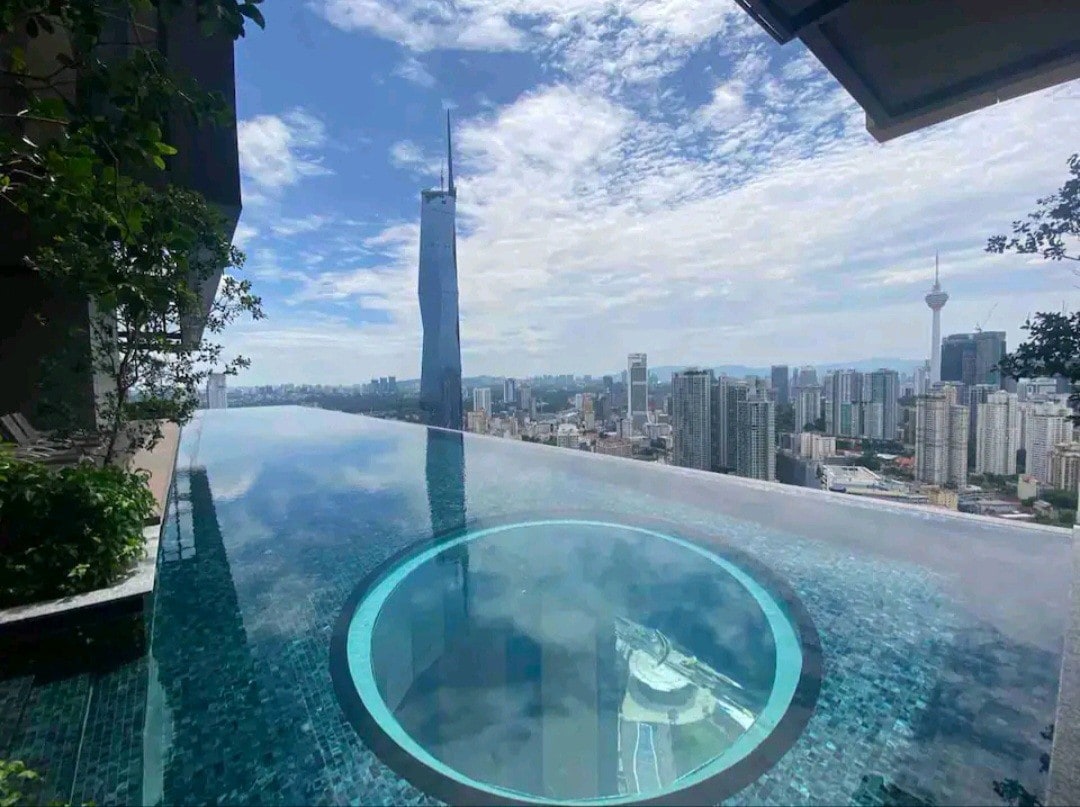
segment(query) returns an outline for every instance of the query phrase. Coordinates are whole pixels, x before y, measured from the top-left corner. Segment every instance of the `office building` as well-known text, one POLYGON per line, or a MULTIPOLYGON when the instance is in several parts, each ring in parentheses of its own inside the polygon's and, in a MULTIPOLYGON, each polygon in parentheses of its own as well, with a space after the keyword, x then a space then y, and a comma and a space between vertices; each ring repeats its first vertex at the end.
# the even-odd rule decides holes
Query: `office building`
POLYGON ((775 481, 776 448, 775 443, 775 403, 761 398, 756 398, 737 402, 737 445, 736 472, 739 476, 770 481, 775 481))
POLYGON ((926 303, 932 312, 932 330, 929 386, 934 385, 942 380, 941 371, 941 336, 940 313, 950 297, 941 288, 939 276, 938 258, 935 254, 935 279, 931 290, 924 298, 926 303))
POLYGON ((207 386, 206 390, 207 404, 207 408, 212 409, 227 409, 227 404, 226 375, 223 373, 210 373, 207 377, 207 386))
POLYGON ((1019 448, 1020 427, 1019 422, 1019 408, 1017 396, 1003 391, 996 391, 986 396, 985 402, 976 403, 978 414, 976 418, 976 440, 974 472, 978 474, 1011 475, 1016 474, 1016 455, 1019 448))
POLYGON ((798 369, 797 374, 797 378, 795 386, 801 387, 818 386, 818 376, 815 368, 810 366, 805 366, 798 369))
POLYGON ((648 383, 647 356, 643 353, 634 353, 628 355, 627 386, 627 413, 631 420, 636 432, 640 432, 648 417, 648 383))
POLYGON ((711 404, 713 376, 710 370, 691 370, 674 373, 672 377, 672 431, 674 439, 673 464, 682 467, 710 470, 712 450, 711 423, 711 404))
POLYGON ((775 365, 771 367, 771 383, 774 395, 774 399, 778 405, 787 405, 790 401, 789 386, 790 380, 789 369, 787 365, 775 365))
POLYGON ((1055 488, 1076 493, 1080 490, 1080 442, 1063 442, 1054 447, 1050 454, 1049 467, 1049 483, 1055 488))
POLYGON ((797 432, 802 432, 808 425, 812 425, 821 417, 822 401, 822 387, 815 385, 804 387, 799 387, 794 390, 795 422, 795 428, 797 432))
POLYGON ((967 471, 967 443, 968 417, 967 408, 957 404, 956 389, 949 387, 936 389, 926 396, 920 396, 916 402, 916 426, 915 445, 916 449, 915 480, 934 485, 952 484, 958 486, 966 485, 967 471))
POLYGON ((492 411, 492 397, 490 388, 482 387, 473 388, 473 411, 479 412, 483 412, 490 415, 492 411))
MULTIPOLYGON (((462 424, 462 373, 459 330, 459 304, 456 256, 456 192, 453 175, 449 111, 447 117, 447 153, 448 187, 423 191, 421 195, 421 210, 418 290, 423 332, 420 402, 427 424, 460 430, 462 424)), ((484 410, 490 412, 490 405, 484 410)))
POLYGON ((970 333, 952 334, 944 338, 941 348, 941 380, 955 382, 970 386, 981 384, 990 385, 999 390, 1002 385, 1002 377, 998 365, 1006 353, 1006 332, 988 331, 980 331, 970 333))
POLYGON ((505 404, 510 405, 516 405, 518 397, 518 389, 516 380, 512 378, 508 378, 504 380, 503 389, 503 399, 505 404))

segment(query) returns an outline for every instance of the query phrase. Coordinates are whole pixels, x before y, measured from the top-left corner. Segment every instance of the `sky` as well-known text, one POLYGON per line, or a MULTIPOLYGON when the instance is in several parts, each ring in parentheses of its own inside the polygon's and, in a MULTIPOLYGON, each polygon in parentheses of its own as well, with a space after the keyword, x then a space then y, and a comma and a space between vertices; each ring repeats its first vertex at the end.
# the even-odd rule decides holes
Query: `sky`
POLYGON ((453 114, 463 374, 609 373, 625 366, 627 352, 647 352, 650 364, 827 364, 878 356, 917 359, 929 356, 930 313, 923 302, 939 251, 943 285, 952 297, 942 313, 942 331, 1007 330, 1010 349, 1021 337, 1020 325, 1032 312, 1080 306, 1080 291, 1067 265, 984 253, 985 242, 1063 184, 1080 117, 1080 81, 1013 100, 884 144, 872 140, 859 107, 798 41, 779 46, 729 0, 289 0, 266 4, 266 31, 252 27, 236 49, 238 127, 244 209, 235 238, 268 318, 234 323, 221 337, 227 355, 243 354, 253 363, 233 384, 307 383, 354 384, 376 376, 419 377, 421 333, 417 295, 419 191, 437 185, 445 151, 444 109, 453 114))

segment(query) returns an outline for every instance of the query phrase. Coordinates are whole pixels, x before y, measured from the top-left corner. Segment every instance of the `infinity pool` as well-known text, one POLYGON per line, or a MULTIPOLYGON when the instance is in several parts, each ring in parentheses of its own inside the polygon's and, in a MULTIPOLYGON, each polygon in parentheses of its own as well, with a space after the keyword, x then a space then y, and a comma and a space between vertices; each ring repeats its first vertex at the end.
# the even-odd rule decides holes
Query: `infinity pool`
POLYGON ((0 688, 0 723, 0 756, 24 759, 53 783, 45 798, 152 804, 499 803, 1003 804, 993 785, 1011 779, 1041 799, 1046 783, 1041 763, 1054 713, 1071 569, 1067 532, 861 501, 842 496, 306 408, 276 407, 204 412, 185 430, 161 553, 148 652, 92 670, 5 677, 0 688))

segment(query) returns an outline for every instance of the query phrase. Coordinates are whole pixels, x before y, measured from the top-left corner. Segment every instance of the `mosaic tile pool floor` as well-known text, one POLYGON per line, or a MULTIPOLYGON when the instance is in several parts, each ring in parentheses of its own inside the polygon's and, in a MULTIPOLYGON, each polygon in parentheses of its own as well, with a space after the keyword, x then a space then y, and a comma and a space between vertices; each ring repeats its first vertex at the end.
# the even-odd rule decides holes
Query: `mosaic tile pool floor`
POLYGON ((512 520, 523 513, 600 513, 629 524, 638 513, 728 545, 764 564, 795 591, 819 632, 824 672, 815 710, 800 735, 776 763, 726 804, 1003 804, 992 783, 1013 778, 1040 799, 1046 784, 1039 761, 1050 745, 1041 734, 1053 720, 1070 569, 1067 533, 860 503, 811 491, 758 484, 499 440, 457 435, 320 410, 277 407, 205 412, 185 430, 161 554, 149 652, 89 669, 0 661, 0 758, 21 758, 46 776, 41 799, 156 804, 438 803, 394 773, 360 739, 334 693, 329 665, 331 634, 346 602, 363 577, 400 549, 458 525, 512 520))

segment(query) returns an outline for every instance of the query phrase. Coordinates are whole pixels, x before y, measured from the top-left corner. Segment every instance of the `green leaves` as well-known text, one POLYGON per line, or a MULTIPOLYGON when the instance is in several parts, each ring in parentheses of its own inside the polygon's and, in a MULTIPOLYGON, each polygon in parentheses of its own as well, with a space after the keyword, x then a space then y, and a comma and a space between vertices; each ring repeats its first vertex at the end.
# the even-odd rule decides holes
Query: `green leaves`
POLYGON ((56 471, 37 463, 0 456, 0 579, 0 607, 70 595, 109 585, 123 575, 144 552, 143 525, 156 505, 143 477, 109 465, 100 468, 85 464, 56 471))

